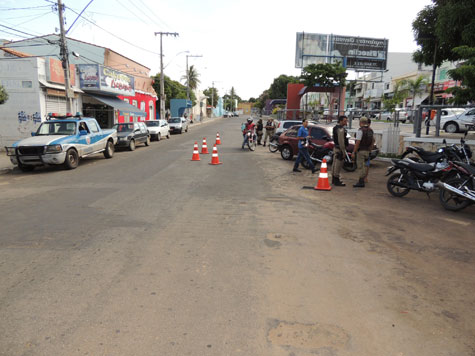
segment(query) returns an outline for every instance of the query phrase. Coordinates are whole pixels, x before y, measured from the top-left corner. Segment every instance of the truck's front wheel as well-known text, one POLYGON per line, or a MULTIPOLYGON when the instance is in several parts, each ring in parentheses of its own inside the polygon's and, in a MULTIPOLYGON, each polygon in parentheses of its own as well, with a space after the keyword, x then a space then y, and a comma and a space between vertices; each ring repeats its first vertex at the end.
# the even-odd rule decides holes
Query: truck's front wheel
POLYGON ((70 148, 66 153, 65 161, 64 164, 64 168, 69 170, 77 168, 79 162, 79 158, 78 154, 76 150, 72 148, 70 148))
POLYGON ((110 159, 108 158, 112 158, 114 153, 114 146, 113 142, 109 140, 106 145, 106 147, 104 153, 105 158, 110 159))

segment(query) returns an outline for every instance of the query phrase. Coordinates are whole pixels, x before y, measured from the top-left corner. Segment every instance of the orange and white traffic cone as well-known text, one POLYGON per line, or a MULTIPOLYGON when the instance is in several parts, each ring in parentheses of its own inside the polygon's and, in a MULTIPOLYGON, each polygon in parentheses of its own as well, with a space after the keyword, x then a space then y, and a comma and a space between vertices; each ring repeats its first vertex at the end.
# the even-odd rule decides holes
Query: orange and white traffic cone
POLYGON ((323 159, 323 161, 321 164, 319 176, 317 184, 314 188, 316 190, 323 190, 330 191, 331 189, 329 182, 327 170, 327 166, 326 159, 323 159))
POLYGON ((218 131, 216 138, 216 145, 220 145, 221 143, 219 132, 218 131))
POLYGON ((198 149, 198 145, 196 141, 194 145, 193 155, 191 161, 200 161, 199 153, 198 149))
POLYGON ((213 165, 219 165, 223 163, 219 161, 218 153, 216 145, 216 143, 213 147, 212 159, 210 163, 208 164, 213 165))
POLYGON ((201 153, 202 154, 209 154, 207 146, 206 138, 203 138, 201 153))

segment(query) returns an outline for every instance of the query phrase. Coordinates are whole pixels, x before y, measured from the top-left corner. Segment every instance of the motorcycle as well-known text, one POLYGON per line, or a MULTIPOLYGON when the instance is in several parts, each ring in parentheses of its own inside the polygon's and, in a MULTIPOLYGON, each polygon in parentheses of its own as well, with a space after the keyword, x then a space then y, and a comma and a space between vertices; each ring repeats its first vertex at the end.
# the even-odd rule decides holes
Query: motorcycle
POLYGON ((279 150, 279 142, 278 144, 279 135, 275 134, 270 138, 268 147, 270 152, 273 153, 279 150))
POLYGON ((463 209, 470 205, 475 203, 475 167, 469 164, 462 162, 453 162, 454 169, 458 172, 457 177, 438 182, 437 185, 440 189, 439 198, 441 205, 446 209, 452 211, 458 211, 463 209))
MULTIPOLYGON (((319 145, 309 142, 309 154, 312 161, 315 165, 318 163, 322 163, 323 159, 325 159, 328 165, 329 164, 333 163, 333 159, 334 151, 333 153, 334 143, 330 141, 323 145, 319 145)), ((344 157, 343 168, 346 172, 352 172, 356 170, 357 167, 355 162, 352 160, 350 156, 347 151, 344 157)), ((310 168, 306 160, 303 160, 302 163, 303 166, 308 169, 310 168)))
POLYGON ((385 176, 389 176, 387 183, 387 189, 394 197, 402 197, 406 195, 412 190, 430 193, 434 191, 437 188, 436 183, 449 177, 451 173, 453 165, 452 162, 442 162, 429 164, 427 163, 420 163, 405 159, 392 159, 393 166, 389 167, 385 176), (393 173, 397 171, 398 169, 400 173, 393 173))
POLYGON ((252 133, 249 131, 246 133, 247 137, 247 145, 249 149, 250 150, 254 152, 257 146, 256 134, 252 133))
POLYGON ((455 144, 448 146, 446 141, 444 138, 443 142, 446 146, 440 148, 435 152, 427 151, 419 147, 409 146, 404 153, 401 158, 409 158, 414 161, 419 162, 433 163, 438 162, 442 160, 459 161, 469 164, 472 154, 470 147, 465 143, 466 132, 464 136, 460 140, 460 147, 455 144))

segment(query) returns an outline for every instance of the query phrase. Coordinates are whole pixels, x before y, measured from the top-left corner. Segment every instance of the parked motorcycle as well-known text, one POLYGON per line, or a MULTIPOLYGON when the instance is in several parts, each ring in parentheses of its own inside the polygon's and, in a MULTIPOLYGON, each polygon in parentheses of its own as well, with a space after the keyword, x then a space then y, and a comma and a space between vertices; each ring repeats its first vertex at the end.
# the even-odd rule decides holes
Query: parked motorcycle
POLYGON ((469 146, 465 143, 465 139, 467 132, 460 140, 460 147, 455 144, 448 146, 446 141, 444 138, 443 142, 446 146, 440 148, 435 152, 427 151, 419 147, 409 146, 404 153, 401 158, 409 158, 414 161, 418 162, 422 162, 431 163, 438 162, 444 160, 466 162, 464 163, 470 164, 470 160, 472 156, 472 152, 469 146))
MULTIPOLYGON (((324 158, 328 164, 332 164, 334 152, 333 153, 334 144, 331 140, 323 145, 318 145, 314 143, 310 142, 308 148, 310 157, 315 166, 319 163, 323 163, 322 162, 324 158)), ((347 151, 344 158, 343 169, 348 172, 352 172, 356 170, 356 163, 352 160, 350 156, 347 151)), ((306 160, 302 161, 303 166, 308 169, 310 168, 306 160)))
POLYGON ((268 147, 270 152, 273 153, 279 150, 279 142, 278 144, 279 135, 275 134, 270 138, 268 147))
POLYGON ((470 205, 475 203, 475 167, 469 164, 462 162, 453 162, 453 167, 458 173, 456 177, 447 180, 443 182, 438 182, 437 185, 440 189, 439 199, 443 207, 448 210, 457 211, 465 208, 470 205))
POLYGON ((418 163, 411 160, 394 159, 392 160, 393 166, 389 167, 387 171, 386 176, 392 175, 388 178, 387 185, 387 189, 393 196, 402 197, 408 194, 411 190, 415 190, 428 193, 432 192, 437 188, 436 183, 449 177, 453 166, 452 162, 442 162, 429 164, 427 163, 418 163), (398 171, 399 169, 399 173, 391 174, 398 171))

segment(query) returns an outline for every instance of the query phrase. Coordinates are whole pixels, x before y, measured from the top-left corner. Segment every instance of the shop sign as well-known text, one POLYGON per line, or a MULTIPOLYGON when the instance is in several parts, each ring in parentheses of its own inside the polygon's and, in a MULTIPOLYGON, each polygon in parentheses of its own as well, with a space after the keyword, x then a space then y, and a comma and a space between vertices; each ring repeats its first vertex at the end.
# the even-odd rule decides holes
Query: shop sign
POLYGON ((85 65, 78 65, 80 77, 80 85, 81 89, 93 91, 110 93, 118 95, 131 96, 135 96, 134 83, 134 77, 113 69, 99 65, 91 64, 85 65))
MULTIPOLYGON (((47 69, 46 73, 47 77, 47 81, 60 84, 65 84, 64 70, 62 66, 62 62, 59 60, 53 58, 49 58, 47 62, 47 69)), ((70 64, 70 81, 72 86, 76 85, 75 84, 76 72, 76 67, 74 64, 70 64)))

